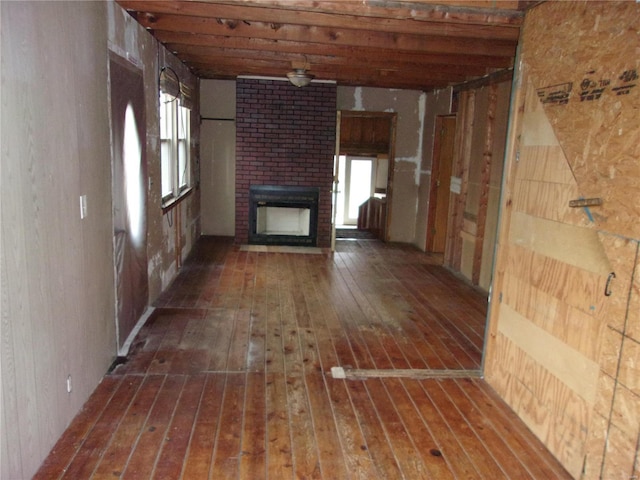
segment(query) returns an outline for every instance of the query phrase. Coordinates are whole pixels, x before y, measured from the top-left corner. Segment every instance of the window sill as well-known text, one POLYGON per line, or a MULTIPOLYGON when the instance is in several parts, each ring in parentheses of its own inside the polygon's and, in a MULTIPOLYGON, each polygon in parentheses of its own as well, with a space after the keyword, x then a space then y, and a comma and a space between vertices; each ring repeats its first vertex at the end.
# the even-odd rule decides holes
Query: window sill
POLYGON ((179 196, 170 198, 163 202, 162 207, 162 213, 164 214, 168 212, 174 208, 178 205, 185 199, 190 196, 193 191, 193 187, 189 187, 181 192, 179 196))

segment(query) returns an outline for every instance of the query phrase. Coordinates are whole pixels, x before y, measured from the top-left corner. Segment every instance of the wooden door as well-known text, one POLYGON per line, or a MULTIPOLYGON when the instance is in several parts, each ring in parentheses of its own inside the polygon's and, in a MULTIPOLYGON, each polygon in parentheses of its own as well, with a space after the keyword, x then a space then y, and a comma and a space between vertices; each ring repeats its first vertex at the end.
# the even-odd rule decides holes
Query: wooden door
POLYGON ((434 151, 431 182, 431 189, 428 214, 428 226, 426 251, 444 254, 446 241, 450 192, 450 181, 452 170, 456 116, 438 116, 436 120, 436 136, 434 144, 434 151))

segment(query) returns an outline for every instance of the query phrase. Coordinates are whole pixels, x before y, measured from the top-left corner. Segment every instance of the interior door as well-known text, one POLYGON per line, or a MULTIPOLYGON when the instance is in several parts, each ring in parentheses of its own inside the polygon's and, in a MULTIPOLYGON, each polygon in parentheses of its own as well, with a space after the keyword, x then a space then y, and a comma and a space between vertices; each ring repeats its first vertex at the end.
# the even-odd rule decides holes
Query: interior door
POLYGON ((118 348, 122 347, 138 321, 145 312, 148 302, 147 241, 146 189, 148 183, 146 157, 144 93, 142 72, 127 61, 113 56, 109 64, 111 124, 113 236, 116 301, 116 320, 118 348))
POLYGON ((450 191, 450 182, 452 170, 456 120, 456 116, 437 116, 436 121, 436 136, 434 144, 434 152, 432 169, 431 190, 429 208, 429 213, 426 250, 435 253, 444 253, 446 244, 450 191))

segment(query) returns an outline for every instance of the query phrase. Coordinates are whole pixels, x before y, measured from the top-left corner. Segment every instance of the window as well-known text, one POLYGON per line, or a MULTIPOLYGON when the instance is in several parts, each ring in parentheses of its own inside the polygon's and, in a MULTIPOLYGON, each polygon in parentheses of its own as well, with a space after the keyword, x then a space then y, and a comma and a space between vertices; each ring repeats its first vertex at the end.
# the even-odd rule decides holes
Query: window
POLYGON ((161 159, 162 200, 164 206, 176 200, 182 195, 188 192, 190 185, 190 110, 182 105, 176 97, 161 92, 160 97, 160 125, 161 159))

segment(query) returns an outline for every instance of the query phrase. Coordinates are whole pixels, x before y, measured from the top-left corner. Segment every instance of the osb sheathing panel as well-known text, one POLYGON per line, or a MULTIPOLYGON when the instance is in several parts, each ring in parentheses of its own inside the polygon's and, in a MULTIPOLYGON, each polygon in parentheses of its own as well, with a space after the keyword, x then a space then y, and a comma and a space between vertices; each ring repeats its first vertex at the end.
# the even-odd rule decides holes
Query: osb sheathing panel
POLYGON ((494 295, 500 301, 492 303, 485 373, 487 379, 576 478, 632 478, 637 469, 640 392, 640 348, 637 339, 640 310, 638 270, 640 151, 637 80, 639 6, 632 2, 545 2, 528 13, 523 34, 510 150, 494 295), (600 197, 605 205, 586 209, 568 207, 569 200, 581 197, 600 197), (569 365, 582 372, 579 381, 572 377, 569 365))
MULTIPOLYGON (((502 282, 497 291, 500 298, 494 356, 487 368, 487 376, 490 382, 573 475, 578 477, 585 462, 594 473, 598 468, 608 472, 628 462, 634 450, 622 450, 634 433, 609 419, 618 411, 628 415, 635 414, 628 401, 638 398, 632 387, 640 361, 640 351, 634 352, 638 342, 626 341, 623 332, 634 314, 628 314, 628 301, 636 259, 637 241, 597 231, 583 210, 570 208, 561 191, 577 192, 577 184, 569 168, 567 160, 543 118, 535 113, 539 102, 535 96, 525 95, 529 101, 525 107, 523 125, 531 127, 532 132, 521 134, 522 143, 516 163, 506 242, 500 247, 502 282), (609 284, 610 295, 605 295, 607 277, 614 270, 616 275, 609 284), (619 448, 603 448, 615 441, 619 448)), ((530 82, 524 82, 528 90, 534 89, 530 82)))
POLYGON ((548 2, 528 12, 521 42, 527 47, 522 52, 522 60, 542 102, 546 113, 578 183, 580 195, 587 198, 601 197, 605 205, 594 210, 593 214, 597 228, 633 238, 640 238, 640 194, 640 140, 639 115, 640 97, 639 60, 640 4, 631 1, 619 2, 548 2))

